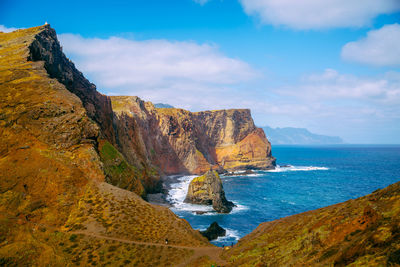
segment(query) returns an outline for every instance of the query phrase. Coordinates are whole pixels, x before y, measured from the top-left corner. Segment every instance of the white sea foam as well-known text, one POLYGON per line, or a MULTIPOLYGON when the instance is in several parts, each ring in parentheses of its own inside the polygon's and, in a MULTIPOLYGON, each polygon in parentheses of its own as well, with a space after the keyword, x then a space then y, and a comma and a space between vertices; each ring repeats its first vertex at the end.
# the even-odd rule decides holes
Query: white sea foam
POLYGON ((324 170, 328 170, 330 169, 326 167, 308 166, 291 166, 293 165, 281 166, 277 165, 275 169, 266 171, 269 172, 280 172, 299 171, 313 171, 324 170))
POLYGON ((227 228, 225 228, 226 232, 226 235, 221 237, 219 237, 214 241, 218 242, 222 242, 227 241, 235 242, 239 240, 240 238, 239 232, 235 230, 227 228))
POLYGON ((208 212, 213 211, 212 207, 203 205, 199 205, 187 203, 184 202, 185 199, 187 194, 189 185, 191 180, 197 176, 183 176, 178 178, 178 182, 170 184, 171 188, 172 189, 170 189, 166 198, 171 204, 174 207, 172 208, 178 210, 191 211, 195 211, 208 212))
POLYGON ((254 173, 252 174, 248 174, 245 176, 252 177, 256 177, 264 175, 261 173, 254 173))
POLYGON ((235 201, 232 202, 235 204, 235 208, 234 206, 231 212, 231 214, 238 213, 245 210, 248 210, 248 207, 240 204, 235 201))

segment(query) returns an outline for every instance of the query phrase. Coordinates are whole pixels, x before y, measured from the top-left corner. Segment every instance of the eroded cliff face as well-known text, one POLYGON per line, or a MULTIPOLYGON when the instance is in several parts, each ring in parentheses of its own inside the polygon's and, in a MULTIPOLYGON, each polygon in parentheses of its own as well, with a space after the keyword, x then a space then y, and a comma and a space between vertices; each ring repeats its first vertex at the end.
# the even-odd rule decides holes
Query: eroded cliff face
POLYGON ((201 174, 212 168, 218 170, 255 169, 274 169, 275 161, 271 154, 271 146, 262 130, 255 126, 249 110, 226 110, 197 112, 193 113, 183 109, 167 108, 155 108, 152 103, 142 101, 137 97, 123 96, 111 97, 113 109, 117 116, 118 126, 117 139, 121 149, 129 150, 131 154, 139 154, 149 159, 149 163, 158 166, 163 173, 168 174, 186 173, 201 174))
MULTIPOLYGON (((100 158, 104 165, 107 181, 122 188, 131 190, 144 197, 146 193, 155 191, 160 188, 159 179, 159 175, 156 169, 152 166, 144 155, 136 153, 140 150, 134 150, 128 151, 124 147, 118 146, 117 137, 117 133, 119 126, 112 108, 110 98, 98 92, 95 85, 89 82, 67 57, 63 53, 55 32, 49 25, 45 25, 36 34, 31 36, 28 49, 29 49, 28 60, 42 63, 50 78, 54 78, 73 94, 79 98, 86 111, 87 116, 99 127, 98 136, 90 138, 95 145, 97 150, 103 152, 104 145, 106 141, 113 146, 117 146, 123 154, 111 159, 104 157, 104 153, 99 154, 103 156, 100 158), (126 158, 130 164, 126 164, 126 158)), ((139 139, 134 136, 133 141, 135 144, 139 139)))
MULTIPOLYGON (((133 168, 129 173, 140 179, 145 191, 149 193, 160 190, 160 177, 159 172, 166 174, 188 173, 197 174, 205 173, 209 168, 230 170, 252 168, 268 169, 274 167, 274 160, 271 155, 271 147, 262 130, 255 127, 249 110, 232 110, 210 111, 193 113, 180 109, 157 109, 149 102, 145 102, 136 97, 108 97, 97 92, 95 85, 91 83, 77 70, 72 62, 66 58, 57 39, 55 31, 47 25, 39 32, 33 36, 29 46, 28 59, 34 61, 43 61, 44 67, 51 78, 55 78, 82 101, 88 117, 100 127, 99 136, 90 140, 98 145, 105 142, 98 142, 98 138, 105 140, 117 148, 122 155, 133 168)), ((130 175, 115 177, 109 176, 117 172, 107 171, 108 179, 116 185, 126 184, 125 188, 133 188, 132 184, 140 185, 133 181, 122 181, 130 175)), ((114 169, 122 166, 116 158, 114 169)), ((105 165, 110 167, 110 161, 105 165)), ((143 189, 137 189, 137 193, 143 189)))

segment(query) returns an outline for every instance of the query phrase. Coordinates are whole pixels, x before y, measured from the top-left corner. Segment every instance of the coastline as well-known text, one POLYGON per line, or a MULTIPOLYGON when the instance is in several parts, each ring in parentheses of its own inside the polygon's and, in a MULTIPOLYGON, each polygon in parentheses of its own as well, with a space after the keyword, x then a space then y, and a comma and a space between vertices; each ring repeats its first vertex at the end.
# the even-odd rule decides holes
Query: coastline
POLYGON ((147 201, 151 204, 153 204, 163 206, 170 208, 173 207, 172 203, 169 201, 167 199, 169 191, 172 189, 171 185, 178 182, 181 177, 186 176, 183 174, 177 174, 179 175, 163 176, 161 179, 162 185, 162 189, 160 193, 148 194, 147 197, 147 201))

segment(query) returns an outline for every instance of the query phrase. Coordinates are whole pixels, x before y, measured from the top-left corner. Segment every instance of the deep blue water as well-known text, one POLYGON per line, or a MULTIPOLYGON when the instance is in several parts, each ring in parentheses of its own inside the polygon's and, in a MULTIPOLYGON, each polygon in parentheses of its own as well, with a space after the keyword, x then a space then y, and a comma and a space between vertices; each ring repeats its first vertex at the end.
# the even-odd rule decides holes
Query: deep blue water
POLYGON ((180 182, 172 185, 174 189, 170 191, 170 200, 175 204, 171 209, 179 216, 188 220, 194 229, 206 229, 214 220, 227 230, 227 236, 212 242, 217 245, 228 245, 254 230, 260 223, 277 219, 287 216, 341 202, 368 194, 379 188, 383 188, 400 180, 400 145, 387 146, 369 145, 347 145, 345 146, 273 146, 272 153, 277 159, 277 165, 292 165, 292 167, 283 167, 273 172, 258 172, 254 175, 246 176, 222 177, 223 184, 227 199, 239 205, 229 214, 216 214, 211 208, 195 205, 190 205, 182 203, 188 184, 192 177, 182 177, 180 182), (208 211, 205 215, 198 215, 194 212, 199 210, 208 211))

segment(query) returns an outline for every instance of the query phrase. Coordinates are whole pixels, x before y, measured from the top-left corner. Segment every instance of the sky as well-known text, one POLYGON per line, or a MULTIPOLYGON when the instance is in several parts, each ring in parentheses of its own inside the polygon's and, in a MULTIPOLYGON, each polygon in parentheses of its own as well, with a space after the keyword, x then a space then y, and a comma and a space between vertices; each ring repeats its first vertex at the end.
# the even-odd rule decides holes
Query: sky
POLYGON ((28 0, 0 0, 0 32, 42 25, 47 22, 56 30, 65 54, 69 57, 91 82, 96 84, 98 91, 108 95, 136 95, 147 101, 166 103, 193 111, 235 108, 250 108, 257 126, 306 128, 314 133, 339 136, 348 143, 400 144, 400 0, 196 0, 70 1, 54 1, 44 0, 39 3, 28 0))

